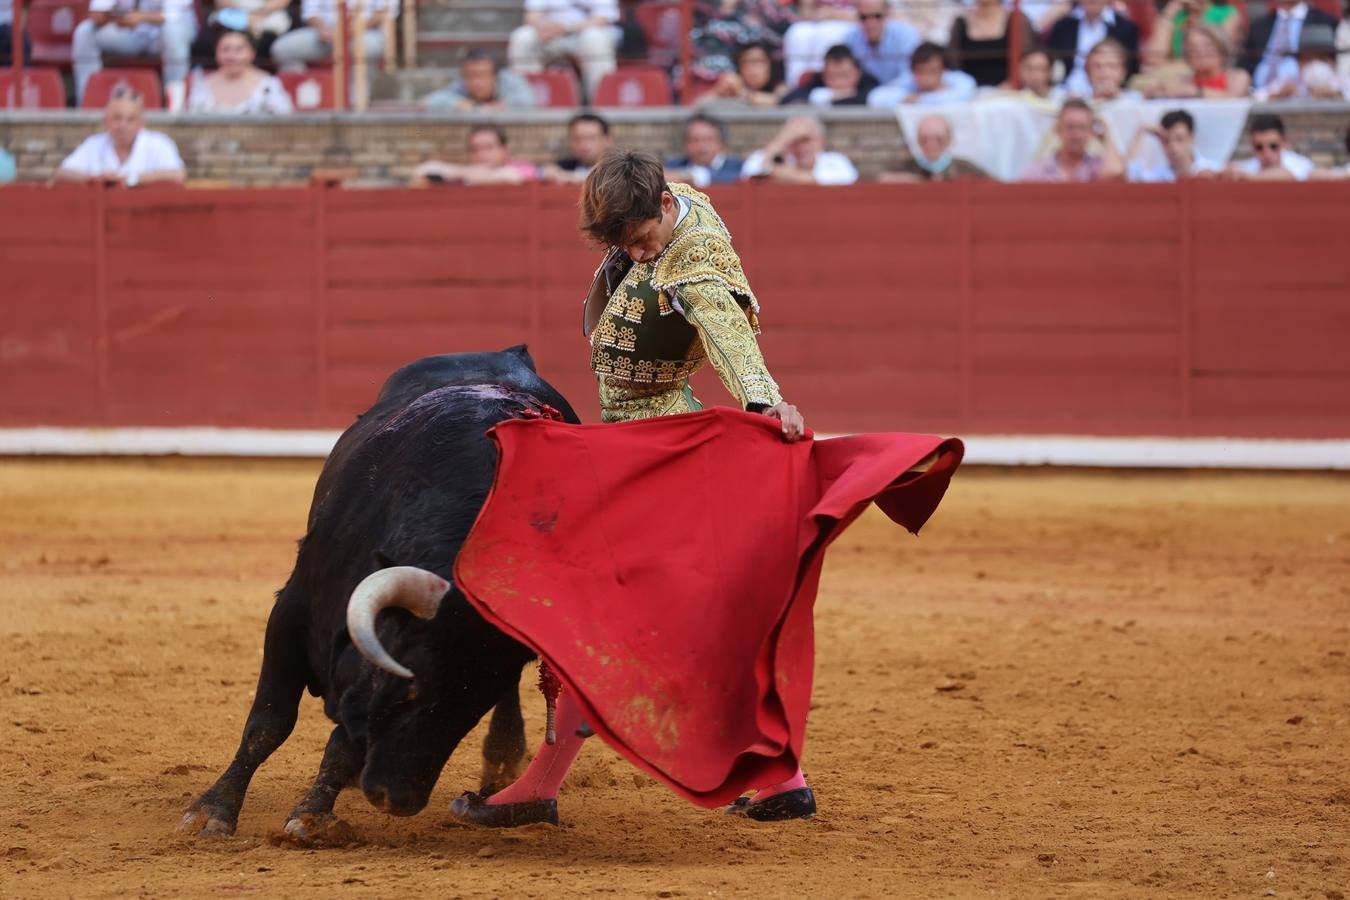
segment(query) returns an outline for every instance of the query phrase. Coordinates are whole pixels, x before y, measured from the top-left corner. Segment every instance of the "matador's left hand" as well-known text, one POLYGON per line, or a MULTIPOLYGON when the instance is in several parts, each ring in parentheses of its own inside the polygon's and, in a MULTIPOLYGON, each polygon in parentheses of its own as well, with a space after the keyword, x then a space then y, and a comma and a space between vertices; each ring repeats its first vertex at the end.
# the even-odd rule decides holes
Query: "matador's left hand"
POLYGON ((805 435, 806 429, 804 419, 797 407, 784 401, 780 401, 775 405, 764 410, 762 414, 780 420, 784 440, 790 442, 798 441, 805 435))

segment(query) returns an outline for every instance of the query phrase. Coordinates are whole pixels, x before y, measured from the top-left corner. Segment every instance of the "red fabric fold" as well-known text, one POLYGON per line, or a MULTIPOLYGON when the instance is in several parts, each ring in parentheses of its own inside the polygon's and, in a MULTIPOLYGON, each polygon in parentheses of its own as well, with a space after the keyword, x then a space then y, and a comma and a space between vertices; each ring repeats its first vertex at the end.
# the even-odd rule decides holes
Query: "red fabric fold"
POLYGON ((925 435, 877 434, 784 443, 776 420, 718 407, 696 413, 605 425, 575 425, 545 420, 504 421, 490 432, 500 451, 495 485, 456 563, 455 580, 485 619, 535 650, 579 699, 594 730, 623 756, 696 804, 710 807, 729 802, 745 791, 792 777, 802 750, 813 677, 813 606, 825 549, 874 499, 892 520, 916 533, 936 509, 963 454, 960 441, 925 435), (932 456, 924 472, 911 471, 932 456))

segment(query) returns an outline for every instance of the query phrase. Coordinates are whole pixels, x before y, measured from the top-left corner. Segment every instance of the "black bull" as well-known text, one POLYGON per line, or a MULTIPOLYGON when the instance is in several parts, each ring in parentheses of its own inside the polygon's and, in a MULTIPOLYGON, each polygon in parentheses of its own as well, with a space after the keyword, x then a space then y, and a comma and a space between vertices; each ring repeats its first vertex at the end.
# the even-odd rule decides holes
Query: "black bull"
POLYGON ((483 621, 457 588, 450 590, 429 622, 394 608, 379 616, 377 641, 416 675, 407 680, 365 660, 349 636, 346 617, 352 592, 370 573, 395 565, 417 566, 446 579, 494 480, 496 450, 484 433, 495 423, 553 407, 569 422, 579 421, 567 402, 535 373, 533 362, 523 345, 500 352, 428 356, 391 375, 373 407, 342 434, 321 471, 293 573, 278 595, 267 625, 261 674, 240 744, 229 769, 185 812, 180 830, 203 834, 232 834, 253 772, 290 736, 303 689, 323 698, 326 715, 335 723, 315 783, 289 816, 285 831, 297 837, 311 836, 329 821, 338 792, 358 782, 372 805, 396 815, 413 815, 424 807, 449 754, 490 709, 495 707, 484 749, 484 781, 512 779, 524 760, 525 744, 518 692, 520 672, 533 653, 483 621))

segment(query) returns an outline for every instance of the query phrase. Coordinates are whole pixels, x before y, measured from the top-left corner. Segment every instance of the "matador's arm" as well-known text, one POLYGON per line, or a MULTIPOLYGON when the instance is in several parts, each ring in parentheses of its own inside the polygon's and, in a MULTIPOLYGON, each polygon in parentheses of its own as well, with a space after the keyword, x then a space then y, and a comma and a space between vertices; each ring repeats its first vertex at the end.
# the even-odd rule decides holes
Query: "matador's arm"
POLYGON ((678 286, 678 296, 684 317, 698 332, 708 358, 723 383, 744 409, 759 411, 773 406, 782 400, 778 387, 767 368, 746 313, 725 286, 713 279, 678 286))

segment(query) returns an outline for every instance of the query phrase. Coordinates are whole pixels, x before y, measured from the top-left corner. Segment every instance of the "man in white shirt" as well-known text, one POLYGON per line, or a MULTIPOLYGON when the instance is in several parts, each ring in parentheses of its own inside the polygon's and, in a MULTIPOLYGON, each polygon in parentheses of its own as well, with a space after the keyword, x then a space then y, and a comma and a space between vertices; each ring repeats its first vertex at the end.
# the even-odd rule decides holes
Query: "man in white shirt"
POLYGON ((761 149, 754 151, 747 159, 741 171, 741 179, 766 178, 783 183, 833 185, 847 185, 857 182, 858 173, 851 161, 843 154, 825 150, 825 132, 823 124, 817 119, 807 116, 796 116, 788 119, 776 135, 761 149))
POLYGON ((917 47, 911 56, 909 70, 894 80, 873 89, 867 96, 867 105, 876 108, 890 108, 906 103, 929 105, 941 105, 963 102, 974 98, 978 88, 974 78, 965 72, 946 68, 945 52, 941 46, 926 42, 917 47))
POLYGON ((1263 114, 1252 117, 1250 135, 1253 157, 1230 165, 1227 174, 1232 177, 1244 180, 1287 180, 1306 181, 1315 168, 1315 164, 1308 158, 1288 148, 1282 120, 1278 115, 1263 114))
POLYGON ((143 103, 139 94, 120 87, 114 93, 104 112, 105 130, 86 138, 62 163, 54 177, 57 182, 82 182, 95 181, 120 184, 128 187, 159 182, 182 183, 185 179, 185 167, 174 142, 165 134, 143 129, 143 103))
POLYGON ((181 108, 185 95, 185 83, 189 65, 190 46, 197 33, 197 20, 193 0, 89 0, 90 17, 77 24, 72 36, 72 65, 78 98, 82 98, 89 76, 103 68, 103 53, 110 53, 116 56, 160 55, 163 62, 163 82, 170 109, 175 111, 181 108))
POLYGON ((1198 156, 1194 149, 1194 118, 1186 110, 1172 110, 1162 116, 1159 125, 1141 127, 1134 140, 1127 169, 1127 179, 1132 182, 1152 183, 1176 181, 1194 177, 1214 176, 1221 171, 1221 166, 1198 156), (1166 163, 1152 166, 1134 158, 1143 150, 1142 143, 1146 135, 1156 137, 1161 143, 1166 159, 1166 163))
POLYGON ((510 67, 522 73, 541 73, 546 63, 561 59, 573 59, 579 64, 588 97, 593 97, 601 78, 616 68, 616 50, 619 34, 617 26, 620 16, 617 0, 525 0, 524 24, 511 32, 508 44, 508 59, 510 67))
MULTIPOLYGON (((270 53, 279 69, 292 71, 304 69, 308 63, 321 62, 331 58, 339 8, 336 0, 302 0, 301 17, 305 25, 279 36, 272 45, 270 53)), ((352 53, 359 52, 367 59, 378 59, 384 52, 384 21, 389 8, 388 0, 346 0, 347 11, 346 32, 347 41, 352 53), (359 41, 354 38, 358 8, 365 16, 365 27, 359 41)))

